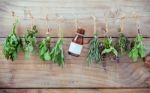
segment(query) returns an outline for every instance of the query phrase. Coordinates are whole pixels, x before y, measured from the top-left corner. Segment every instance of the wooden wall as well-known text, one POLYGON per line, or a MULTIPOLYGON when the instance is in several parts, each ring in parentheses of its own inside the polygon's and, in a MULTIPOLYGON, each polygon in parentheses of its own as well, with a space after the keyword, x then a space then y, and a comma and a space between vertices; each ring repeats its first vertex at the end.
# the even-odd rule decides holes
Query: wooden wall
POLYGON ((0 49, 2 50, 2 46, 5 39, 11 31, 12 23, 15 21, 11 15, 11 11, 14 11, 16 16, 20 19, 20 29, 17 33, 21 36, 23 36, 27 29, 31 27, 31 20, 28 14, 28 10, 30 10, 34 18, 33 23, 37 25, 39 30, 38 39, 39 41, 44 37, 47 29, 45 18, 47 14, 49 18, 49 25, 52 29, 51 34, 53 43, 55 43, 58 37, 58 27, 57 16, 63 16, 64 20, 61 24, 61 28, 64 33, 65 66, 62 68, 51 62, 43 62, 38 58, 38 54, 34 53, 31 58, 32 59, 26 60, 24 58, 24 54, 20 52, 18 58, 15 62, 11 62, 5 59, 3 54, 0 50, 0 93, 64 93, 121 93, 150 93, 150 74, 149 70, 145 68, 143 63, 140 59, 137 63, 133 63, 127 56, 122 57, 120 63, 118 64, 113 60, 107 60, 107 71, 103 70, 102 64, 96 64, 94 63, 87 67, 86 58, 88 50, 88 44, 85 44, 82 53, 80 57, 73 57, 67 54, 67 51, 70 43, 76 32, 74 20, 77 16, 78 21, 78 25, 86 30, 85 41, 86 43, 92 37, 93 29, 93 22, 91 16, 93 15, 97 17, 97 31, 99 32, 100 40, 104 39, 103 38, 105 25, 104 18, 104 13, 108 12, 107 13, 108 20, 109 24, 109 30, 108 34, 115 40, 118 35, 118 30, 120 21, 118 18, 123 15, 127 17, 125 20, 125 25, 124 34, 133 39, 137 34, 137 30, 135 24, 135 20, 133 17, 133 12, 138 13, 139 17, 141 33, 143 34, 145 38, 144 43, 149 53, 150 50, 150 0, 0 0, 0 49), (42 88, 49 88, 47 89, 40 89, 42 88))

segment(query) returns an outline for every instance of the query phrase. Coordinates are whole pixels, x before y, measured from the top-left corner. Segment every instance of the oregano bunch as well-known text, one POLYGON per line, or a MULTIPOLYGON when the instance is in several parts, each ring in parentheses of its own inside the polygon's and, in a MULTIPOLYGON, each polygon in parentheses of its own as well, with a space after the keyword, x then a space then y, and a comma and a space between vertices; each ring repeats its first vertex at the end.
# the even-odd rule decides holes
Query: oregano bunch
POLYGON ((102 55, 105 55, 103 54, 108 55, 112 54, 115 55, 117 57, 118 56, 118 52, 117 51, 114 47, 113 45, 112 38, 111 37, 107 37, 104 41, 103 43, 104 47, 103 52, 102 50, 102 55))
POLYGON ((20 37, 16 35, 16 32, 18 21, 17 19, 16 21, 13 25, 12 31, 6 39, 6 40, 3 46, 3 52, 6 58, 11 60, 14 61, 17 57, 17 55, 19 51, 22 47, 22 41, 20 37))
POLYGON ((24 46, 25 58, 29 58, 34 49, 35 46, 37 41, 36 38, 38 31, 36 26, 34 25, 31 30, 27 30, 27 33, 25 34, 24 41, 24 46))
POLYGON ((91 40, 90 43, 89 50, 88 54, 87 59, 88 64, 90 64, 94 61, 98 63, 99 62, 101 61, 101 53, 100 48, 99 48, 101 43, 98 38, 97 34, 94 34, 94 36, 91 40))
POLYGON ((53 48, 52 49, 50 53, 50 60, 54 62, 55 64, 56 62, 59 66, 63 66, 64 64, 64 58, 63 45, 63 39, 64 38, 60 37, 53 48))
POLYGON ((44 61, 46 61, 50 60, 50 37, 48 36, 42 40, 39 45, 39 54, 40 58, 44 61))
POLYGON ((138 58, 144 58, 146 54, 146 49, 143 43, 144 38, 143 37, 141 34, 138 34, 134 40, 131 44, 131 48, 132 48, 130 52, 129 51, 129 56, 134 62, 137 61, 138 58))

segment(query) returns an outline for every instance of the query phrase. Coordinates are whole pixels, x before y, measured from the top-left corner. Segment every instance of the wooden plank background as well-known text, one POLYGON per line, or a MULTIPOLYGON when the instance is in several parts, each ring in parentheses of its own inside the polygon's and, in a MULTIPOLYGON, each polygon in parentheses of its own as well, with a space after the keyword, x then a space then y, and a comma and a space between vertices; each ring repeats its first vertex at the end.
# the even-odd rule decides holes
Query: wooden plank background
POLYGON ((137 35, 137 31, 133 14, 135 11, 139 16, 140 26, 141 32, 145 38, 144 43, 147 49, 148 49, 147 54, 150 50, 150 0, 86 0, 8 0, 0 0, 0 50, 2 50, 2 46, 5 39, 11 31, 12 23, 15 21, 11 15, 11 11, 14 11, 16 15, 20 20, 20 28, 17 35, 23 36, 27 29, 31 28, 31 20, 28 14, 28 10, 30 10, 34 18, 34 22, 38 27, 39 31, 37 40, 40 41, 46 35, 47 27, 45 18, 47 14, 49 18, 49 27, 52 28, 51 35, 53 44, 55 43, 58 37, 58 27, 57 16, 63 16, 64 20, 61 24, 61 28, 64 33, 65 67, 62 68, 51 62, 44 62, 39 59, 37 53, 34 53, 30 60, 25 60, 23 53, 19 53, 18 59, 14 62, 9 61, 4 58, 2 51, 0 51, 0 93, 55 93, 59 92, 66 93, 118 93, 122 92, 124 93, 128 92, 133 93, 150 93, 150 74, 149 70, 144 67, 144 63, 140 59, 137 63, 133 63, 127 56, 122 57, 120 63, 116 63, 113 59, 107 61, 107 71, 104 70, 101 64, 96 64, 94 63, 89 66, 86 63, 86 58, 89 44, 85 44, 82 53, 80 57, 73 57, 67 54, 67 51, 70 43, 76 32, 74 21, 77 16, 78 21, 78 25, 86 30, 85 39, 84 41, 87 42, 93 35, 93 22, 91 16, 93 15, 97 17, 97 31, 99 32, 100 40, 103 40, 105 24, 104 19, 104 13, 108 13, 109 30, 108 34, 113 37, 114 42, 119 33, 118 30, 120 21, 118 18, 123 15, 127 17, 125 20, 125 27, 124 31, 125 35, 133 39, 137 35), (36 88, 51 88, 49 89, 34 89, 36 88), (29 89, 19 89, 17 88, 31 88, 29 89))

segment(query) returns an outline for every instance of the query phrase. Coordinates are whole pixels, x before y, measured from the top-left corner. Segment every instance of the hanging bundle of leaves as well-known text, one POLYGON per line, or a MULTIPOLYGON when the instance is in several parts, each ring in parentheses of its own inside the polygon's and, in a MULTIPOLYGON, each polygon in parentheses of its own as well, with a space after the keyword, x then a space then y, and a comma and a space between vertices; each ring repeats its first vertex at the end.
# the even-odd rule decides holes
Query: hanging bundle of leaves
POLYGON ((37 41, 36 38, 38 31, 36 26, 34 25, 32 28, 32 30, 27 30, 27 34, 26 32, 24 39, 25 43, 24 41, 24 47, 25 57, 28 58, 29 58, 34 49, 35 46, 37 41))
POLYGON ((101 61, 101 52, 99 47, 101 43, 98 38, 96 33, 93 39, 92 37, 92 40, 91 40, 88 54, 87 58, 87 62, 90 64, 94 61, 98 63, 99 62, 101 61))
POLYGON ((58 27, 59 31, 58 30, 59 33, 58 34, 59 38, 56 43, 52 49, 50 53, 50 60, 59 65, 60 66, 64 66, 64 57, 63 44, 63 35, 62 31, 60 27, 60 22, 58 27))
POLYGON ((144 38, 143 37, 141 34, 138 34, 137 36, 131 44, 131 51, 129 52, 129 56, 134 62, 137 61, 138 58, 144 58, 146 54, 146 49, 143 43, 144 38))
POLYGON ((118 53, 113 44, 113 42, 112 38, 107 36, 108 28, 108 24, 106 14, 105 17, 105 24, 106 22, 105 27, 105 41, 104 39, 102 46, 103 44, 103 49, 101 55, 102 53, 103 57, 107 56, 108 55, 115 55, 117 58, 118 54, 118 53))
POLYGON ((98 38, 98 33, 97 35, 96 28, 95 17, 93 17, 94 23, 94 37, 91 39, 90 43, 89 50, 88 54, 87 59, 88 64, 90 64, 94 61, 98 63, 99 62, 101 62, 101 52, 99 47, 101 43, 98 38))
POLYGON ((50 60, 50 37, 48 36, 42 40, 39 45, 39 53, 40 57, 43 61, 47 61, 50 60))
POLYGON ((118 56, 118 52, 117 51, 114 47, 112 42, 112 38, 111 37, 107 37, 104 41, 103 43, 104 47, 103 52, 102 50, 102 55, 106 54, 104 55, 110 55, 111 54, 116 56, 117 57, 118 56))
POLYGON ((64 64, 64 59, 63 46, 63 39, 61 36, 61 39, 60 37, 51 51, 50 54, 50 60, 54 62, 55 64, 56 62, 59 66, 63 66, 64 64))
POLYGON ((7 37, 3 47, 3 52, 6 58, 11 60, 14 61, 17 57, 17 55, 22 46, 22 42, 21 38, 16 35, 16 29, 18 22, 17 20, 13 25, 12 31, 11 34, 10 33, 8 37, 7 37))
POLYGON ((115 46, 119 54, 122 55, 128 52, 129 50, 129 46, 130 42, 126 36, 122 33, 121 32, 118 38, 118 42, 117 40, 116 46, 115 46))

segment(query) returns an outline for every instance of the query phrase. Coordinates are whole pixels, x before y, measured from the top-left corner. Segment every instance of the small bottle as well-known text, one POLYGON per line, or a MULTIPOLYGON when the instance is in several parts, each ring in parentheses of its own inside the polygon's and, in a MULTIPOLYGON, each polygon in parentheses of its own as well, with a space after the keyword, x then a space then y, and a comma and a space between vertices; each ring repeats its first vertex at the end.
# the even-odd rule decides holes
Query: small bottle
POLYGON ((82 50, 83 44, 83 39, 85 32, 85 30, 81 28, 78 28, 76 35, 73 39, 70 45, 68 53, 69 54, 73 56, 77 56, 76 57, 80 56, 82 50))

